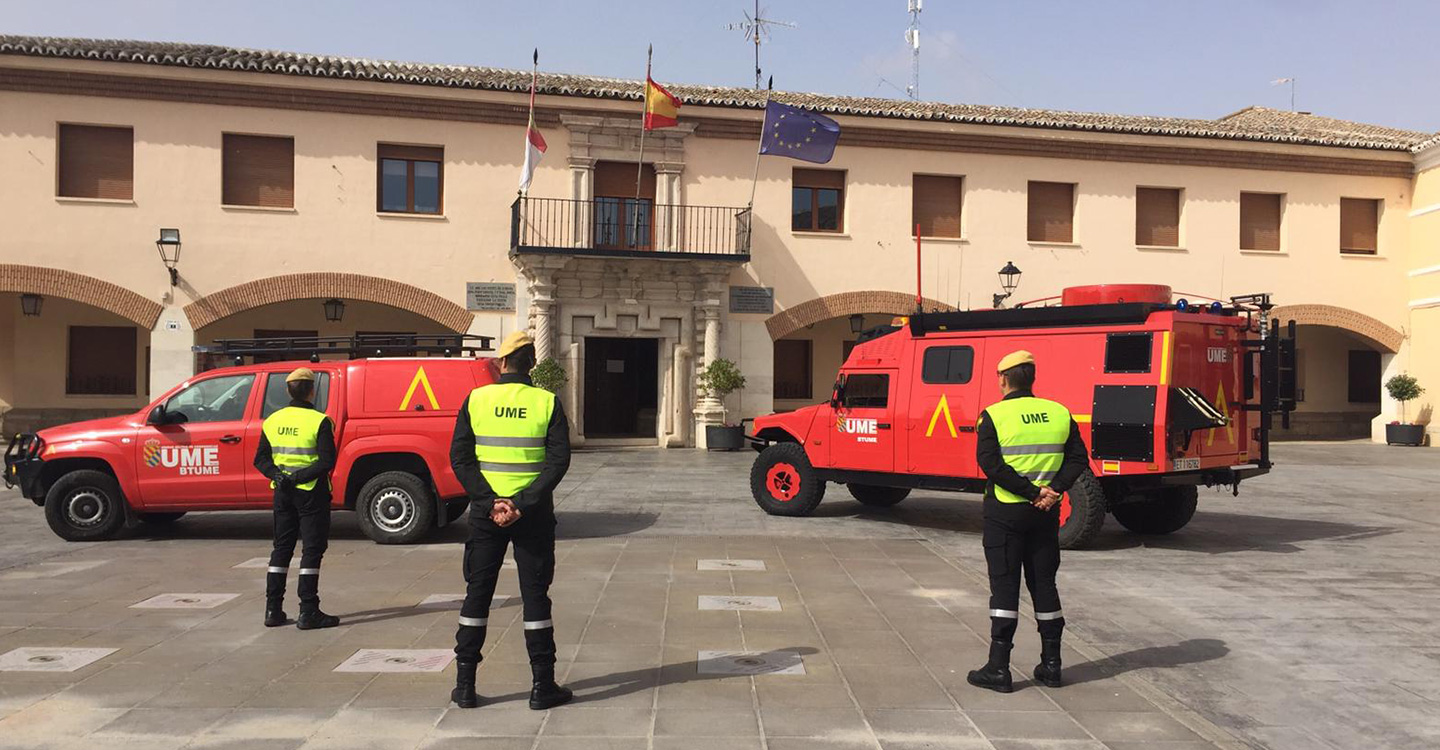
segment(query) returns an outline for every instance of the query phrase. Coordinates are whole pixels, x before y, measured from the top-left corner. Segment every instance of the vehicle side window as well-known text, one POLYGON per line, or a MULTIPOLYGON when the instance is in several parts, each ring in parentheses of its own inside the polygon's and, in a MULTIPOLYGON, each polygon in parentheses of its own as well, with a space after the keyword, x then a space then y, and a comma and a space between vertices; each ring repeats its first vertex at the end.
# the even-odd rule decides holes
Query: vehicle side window
POLYGON ((166 402, 165 411, 171 423, 203 423, 241 420, 255 380, 255 374, 246 374, 215 377, 197 382, 178 393, 166 402))
POLYGON ((925 351, 922 366, 922 382, 929 384, 962 384, 970 382, 973 373, 974 353, 973 348, 968 346, 958 346, 954 347, 931 347, 925 351))
POLYGON ((885 408, 888 404, 888 394, 889 374, 849 374, 845 380, 843 394, 844 408, 885 408))
MULTIPOLYGON (((261 415, 262 420, 284 407, 291 401, 285 381, 286 373, 272 373, 267 376, 267 381, 261 415)), ((315 407, 322 412, 326 410, 328 402, 328 389, 329 377, 328 373, 316 373, 317 377, 313 401, 315 407)))

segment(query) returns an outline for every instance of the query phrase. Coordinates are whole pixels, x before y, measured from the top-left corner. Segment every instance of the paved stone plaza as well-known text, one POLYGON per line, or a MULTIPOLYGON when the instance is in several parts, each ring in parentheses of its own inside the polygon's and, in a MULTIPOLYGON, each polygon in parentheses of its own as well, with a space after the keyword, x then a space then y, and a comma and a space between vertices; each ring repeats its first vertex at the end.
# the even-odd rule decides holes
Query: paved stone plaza
POLYGON ((1097 550, 1066 554, 1060 581, 1067 615, 1066 688, 1051 691, 1027 680, 1039 650, 1032 621, 1023 620, 1015 658, 1017 693, 1002 696, 968 687, 963 673, 984 661, 988 626, 976 497, 920 494, 891 510, 865 510, 834 486, 813 519, 771 519, 752 505, 746 485, 751 454, 638 451, 581 453, 560 494, 560 558, 554 594, 561 676, 578 691, 576 704, 542 713, 525 707, 528 678, 513 571, 503 576, 478 685, 488 704, 477 710, 448 709, 463 527, 452 527, 424 546, 383 548, 362 538, 351 516, 339 515, 321 583, 326 608, 346 621, 330 631, 267 630, 259 625, 269 524, 267 514, 194 514, 167 531, 131 530, 122 541, 84 545, 54 539, 39 510, 13 492, 0 492, 0 747, 9 748, 813 748, 1320 748, 1440 746, 1440 648, 1432 638, 1440 608, 1431 481, 1439 452, 1347 444, 1281 446, 1277 474, 1248 484, 1239 498, 1207 491, 1192 526, 1170 538, 1141 540, 1110 523, 1097 550))

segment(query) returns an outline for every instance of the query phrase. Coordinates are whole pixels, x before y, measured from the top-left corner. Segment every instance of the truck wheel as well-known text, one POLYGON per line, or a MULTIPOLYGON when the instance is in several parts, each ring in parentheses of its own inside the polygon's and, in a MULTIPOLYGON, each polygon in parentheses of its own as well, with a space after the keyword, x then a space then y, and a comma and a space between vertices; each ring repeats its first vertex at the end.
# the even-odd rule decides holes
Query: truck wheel
POLYGON ((146 512, 142 513, 138 513, 139 520, 147 524, 159 526, 167 526, 176 522, 181 518, 186 515, 186 512, 146 512))
POLYGON ((1090 470, 1086 469, 1061 500, 1059 540, 1062 549, 1079 549, 1088 545, 1099 533, 1104 522, 1106 511, 1106 497, 1102 485, 1090 470))
POLYGON ((1127 529, 1137 534, 1158 535, 1168 534, 1183 528, 1192 518, 1198 505, 1198 489, 1194 485, 1163 488, 1147 495, 1149 499, 1116 506, 1112 511, 1116 520, 1127 529))
POLYGON ((435 524, 435 501, 426 482, 416 475, 402 471, 388 471, 376 475, 362 486, 355 505, 360 527, 367 537, 380 544, 407 544, 417 542, 432 530, 435 524))
POLYGON ((118 482, 112 475, 96 470, 76 470, 61 476, 51 487, 46 496, 45 507, 46 520, 53 532, 67 541, 98 541, 113 538, 125 523, 125 500, 118 482))
POLYGON ((866 506, 879 507, 890 507, 896 505, 905 499, 911 491, 909 488, 903 488, 856 484, 847 485, 850 493, 855 499, 866 506))
POLYGON ((826 483, 818 477, 803 448, 796 443, 776 443, 764 449, 753 464, 750 479, 752 493, 757 504, 768 514, 783 516, 805 516, 813 512, 823 498, 826 483))

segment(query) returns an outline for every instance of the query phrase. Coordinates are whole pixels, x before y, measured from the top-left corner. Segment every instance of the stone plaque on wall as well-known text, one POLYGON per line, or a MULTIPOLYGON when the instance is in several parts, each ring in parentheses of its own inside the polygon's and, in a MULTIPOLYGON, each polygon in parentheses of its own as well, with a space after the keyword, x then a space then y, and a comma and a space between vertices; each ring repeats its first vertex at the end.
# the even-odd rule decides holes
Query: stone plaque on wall
POLYGON ((516 306, 516 284, 499 282, 467 282, 466 301, 467 310, 474 311, 514 311, 516 306))
POLYGON ((774 314, 774 291, 771 287, 729 286, 729 313, 752 314, 774 314))

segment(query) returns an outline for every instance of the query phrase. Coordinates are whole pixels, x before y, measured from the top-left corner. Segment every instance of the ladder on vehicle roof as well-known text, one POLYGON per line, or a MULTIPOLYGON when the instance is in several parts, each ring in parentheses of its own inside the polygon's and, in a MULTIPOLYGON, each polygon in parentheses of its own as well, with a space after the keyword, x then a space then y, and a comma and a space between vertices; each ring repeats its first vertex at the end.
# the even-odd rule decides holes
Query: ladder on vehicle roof
POLYGON ((310 336, 220 339, 209 345, 196 345, 191 349, 198 354, 210 354, 233 358, 235 364, 243 364, 243 357, 262 357, 265 361, 298 360, 320 361, 322 357, 340 356, 350 359, 393 357, 437 356, 442 357, 473 356, 493 350, 494 337, 468 334, 359 334, 351 336, 310 336))

